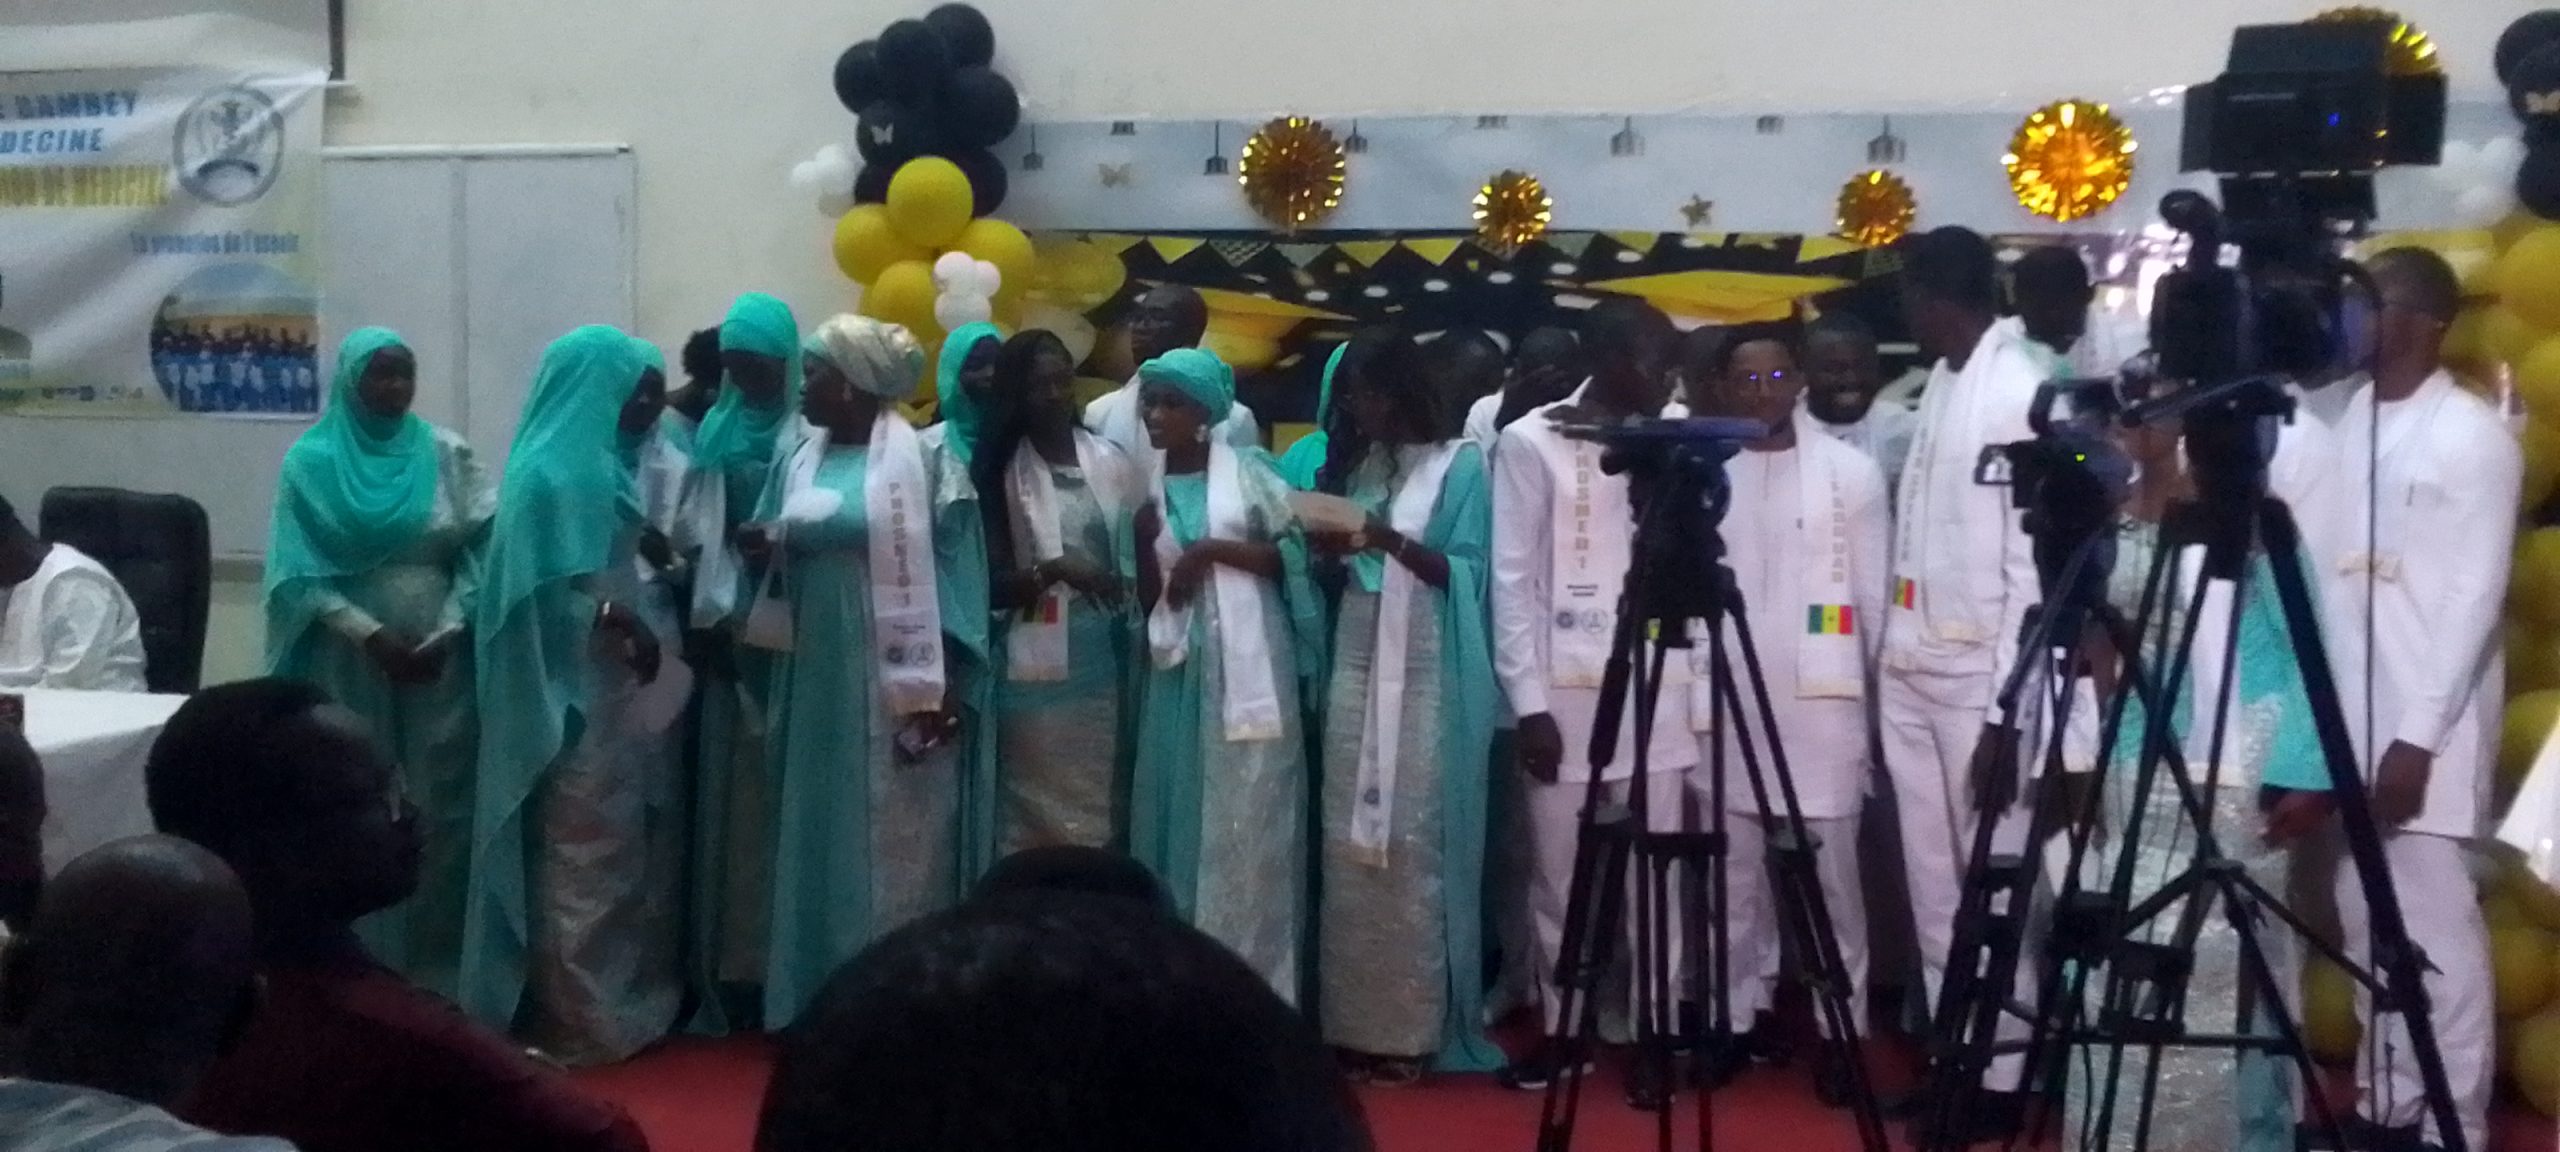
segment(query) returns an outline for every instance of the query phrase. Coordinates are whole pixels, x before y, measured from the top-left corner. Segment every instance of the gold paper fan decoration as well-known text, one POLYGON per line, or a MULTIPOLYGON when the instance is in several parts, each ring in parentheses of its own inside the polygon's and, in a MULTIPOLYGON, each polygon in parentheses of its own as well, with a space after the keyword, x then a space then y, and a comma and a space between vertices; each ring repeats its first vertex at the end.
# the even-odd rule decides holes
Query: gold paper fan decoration
POLYGON ((1892 244, 1906 234, 1916 219, 1916 197, 1906 182, 1888 170, 1876 169, 1854 175, 1840 189, 1836 203, 1836 236, 1870 248, 1892 244))
POLYGON ((2440 74, 2442 70, 2436 47, 2426 33, 2407 21, 2397 12, 2372 6, 2352 5, 2327 10, 2313 17, 2313 23, 2369 23, 2385 25, 2390 29, 2387 63, 2388 72, 2395 76, 2416 76, 2440 74))
POLYGON ((1321 122, 1294 116, 1275 119, 1262 126, 1244 145, 1238 166, 1238 180, 1255 212, 1285 231, 1293 232, 1328 216, 1340 203, 1345 182, 1345 148, 1321 122))
POLYGON ((1538 239, 1547 232, 1553 215, 1553 202, 1538 178, 1520 170, 1503 170, 1482 185, 1473 200, 1473 214, 1479 243, 1489 250, 1509 254, 1538 239))
POLYGON ((2019 204, 2032 213, 2061 223, 2092 216, 2113 204, 2130 185, 2137 145, 2128 128, 2103 104, 2073 99, 2054 102, 2029 114, 2019 126, 2002 161, 2019 204))

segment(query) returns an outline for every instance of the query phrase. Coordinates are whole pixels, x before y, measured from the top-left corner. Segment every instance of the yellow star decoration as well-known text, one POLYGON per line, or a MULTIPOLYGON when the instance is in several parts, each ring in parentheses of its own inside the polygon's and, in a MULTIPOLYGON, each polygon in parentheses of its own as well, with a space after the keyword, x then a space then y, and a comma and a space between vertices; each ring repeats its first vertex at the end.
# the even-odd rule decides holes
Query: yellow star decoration
POLYGON ((1689 228, 1694 230, 1706 226, 1712 218, 1713 202, 1693 194, 1678 210, 1685 219, 1689 228))
POLYGON ((2060 223, 2089 217, 2112 205, 2130 185, 2137 145, 2127 127, 2103 104, 2073 99, 2054 102, 2028 115, 2018 128, 2002 161, 2017 200, 2029 211, 2060 223))

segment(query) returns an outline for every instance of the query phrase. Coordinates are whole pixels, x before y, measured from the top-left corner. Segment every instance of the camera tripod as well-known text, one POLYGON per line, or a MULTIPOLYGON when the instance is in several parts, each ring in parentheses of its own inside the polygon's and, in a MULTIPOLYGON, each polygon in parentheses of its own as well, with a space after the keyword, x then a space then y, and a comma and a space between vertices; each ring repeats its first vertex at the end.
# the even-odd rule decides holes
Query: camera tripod
MULTIPOLYGON (((1672 916, 1675 900, 1684 905, 1686 934, 1705 924, 1708 990, 1706 1035, 1731 1037, 1727 880, 1723 733, 1732 732, 1759 817, 1771 827, 1769 873, 1781 933, 1812 966, 1815 1006, 1845 1073, 1861 1149, 1882 1152, 1888 1147, 1881 1111, 1867 1076, 1846 972, 1817 872, 1814 839, 1803 818, 1738 585, 1726 563, 1718 525, 1728 496, 1721 468, 1737 444, 1717 441, 1700 448, 1674 447, 1634 469, 1636 525, 1611 653, 1602 680, 1555 980, 1560 1001, 1555 1047, 1562 1065, 1543 1098, 1537 1152, 1566 1152, 1571 1147, 1598 1020, 1597 989, 1630 914, 1634 915, 1635 1056, 1669 1092, 1675 1053, 1702 1044, 1677 1013, 1675 941, 1684 919, 1672 916), (1711 808, 1705 832, 1656 832, 1646 809, 1649 748, 1669 654, 1691 646, 1690 621, 1706 624, 1713 720, 1711 808), (1630 702, 1634 707, 1634 775, 1624 803, 1608 802, 1600 770, 1614 759, 1618 734, 1630 702), (1731 628, 1755 706, 1747 711, 1724 638, 1731 628), (1683 893, 1683 874, 1699 881, 1683 893)), ((1697 1146, 1703 1152, 1715 1148, 1713 1085, 1698 1089, 1697 1146)), ((1657 1148, 1674 1148, 1675 1113, 1667 1097, 1655 1111, 1657 1148)))
MULTIPOLYGON (((2436 1037, 2429 1023, 2422 951, 2409 939, 2325 651, 2300 556, 2301 537, 2288 509, 2269 493, 2262 421, 2290 414, 2291 402, 2263 377, 2158 401, 2127 416, 2127 424, 2184 414, 2199 497, 2173 508, 2145 579, 2140 614, 2147 625, 2168 599, 2169 571, 2185 548, 2201 547, 2204 559, 2158 685, 2148 680, 2139 628, 2102 603, 2094 611, 2125 667, 2100 737, 2100 772, 2107 770, 2129 701, 2145 704, 2142 745, 2120 853, 2106 891, 2080 889, 2081 865, 2095 832, 2095 789, 2071 816, 2071 847, 2026 1054, 2031 1084, 2041 1083, 2056 1050, 2076 1045, 2106 1051, 2107 1082, 2084 1146, 2105 1148, 2111 1138, 2119 1071, 2129 1046, 2148 1050, 2131 1146, 2149 1147, 2162 1052, 2171 1048, 2259 1051, 2290 1062, 2318 1133, 2347 1148, 2344 1122, 2323 1087, 2289 1003, 2292 998, 2260 934, 2262 917, 2272 917, 2372 993, 2376 1014, 2398 1012, 2406 1022, 2431 1115, 2448 1152, 2460 1152, 2464 1141, 2436 1037), (2250 563, 2261 554, 2268 567, 2374 935, 2374 972, 2364 971, 2324 940, 2219 845, 2212 810, 2229 724, 2250 563), (2237 940, 2241 976, 2253 998, 2232 1035, 2191 1032, 2184 1019, 2197 939, 2217 900, 2237 940), (2201 788, 2179 747, 2173 723, 2210 593, 2227 586, 2229 604, 2201 788), (2138 903, 2133 900, 2144 803, 2164 766, 2196 846, 2191 863, 2138 903), (2094 1022, 2084 1012, 2088 983, 2103 965, 2104 995, 2094 1022), (2137 937, 2174 911, 2176 918, 2167 943, 2137 937)), ((1993 967, 1991 979, 2004 982, 2010 969, 1993 967)), ((2006 1000, 2005 982, 1985 994, 2006 1000)))

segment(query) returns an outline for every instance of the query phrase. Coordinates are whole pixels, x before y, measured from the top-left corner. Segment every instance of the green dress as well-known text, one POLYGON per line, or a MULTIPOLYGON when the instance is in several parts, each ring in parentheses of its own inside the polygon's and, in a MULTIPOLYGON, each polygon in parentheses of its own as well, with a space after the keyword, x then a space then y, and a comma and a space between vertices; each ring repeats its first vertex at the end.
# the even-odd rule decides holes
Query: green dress
MULTIPOLYGON (((1321 602, 1309 578, 1304 540, 1286 505, 1285 488, 1266 453, 1245 451, 1238 467, 1254 538, 1279 544, 1285 570, 1278 584, 1263 584, 1265 642, 1275 664, 1273 682, 1285 731, 1270 741, 1228 741, 1223 732, 1222 622, 1205 581, 1191 617, 1189 656, 1173 668, 1150 667, 1145 684, 1131 802, 1131 852, 1164 879, 1182 916, 1241 955, 1287 1000, 1299 1000, 1307 906, 1308 764, 1301 719, 1299 669, 1321 646, 1321 602)), ((1206 474, 1165 476, 1163 523, 1182 547, 1201 539, 1208 525, 1206 474)))
MULTIPOLYGON (((879 936, 956 902, 973 865, 972 830, 987 824, 991 800, 966 769, 965 742, 953 741, 911 763, 895 747, 899 720, 889 715, 874 681, 867 510, 864 495, 867 447, 831 447, 817 468, 816 483, 842 497, 837 511, 822 523, 794 525, 786 544, 796 648, 777 662, 770 729, 775 776, 772 932, 762 1003, 769 1027, 794 1020, 833 972, 879 936)), ((927 453, 934 480, 935 579, 946 647, 945 671, 956 678, 961 659, 985 660, 987 604, 983 540, 965 476, 934 465, 948 455, 927 453)), ((778 495, 767 492, 767 510, 778 511, 778 495)))
MULTIPOLYGON (((1319 932, 1320 1017, 1327 1042, 1348 1050, 1395 1057, 1431 1057, 1442 1072, 1484 1072, 1502 1065, 1502 1054, 1482 1032, 1482 886, 1495 689, 1487 614, 1492 503, 1482 451, 1467 443, 1449 467, 1420 543, 1448 558, 1449 587, 1438 591, 1417 580, 1407 624, 1403 703, 1386 851, 1381 858, 1352 843, 1350 830, 1378 639, 1376 614, 1387 561, 1375 552, 1356 557, 1338 614, 1323 746, 1323 904, 1319 932)), ((1351 496, 1383 521, 1397 486, 1435 445, 1370 453, 1351 479, 1351 496)))

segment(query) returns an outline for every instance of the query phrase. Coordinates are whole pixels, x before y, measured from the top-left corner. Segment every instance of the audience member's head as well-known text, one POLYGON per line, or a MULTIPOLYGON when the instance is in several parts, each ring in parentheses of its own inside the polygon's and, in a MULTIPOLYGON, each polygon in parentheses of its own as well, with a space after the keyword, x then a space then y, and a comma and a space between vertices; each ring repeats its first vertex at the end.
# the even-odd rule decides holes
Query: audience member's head
POLYGON ((1855 315, 1844 310, 1824 313, 1809 324, 1804 337, 1804 368, 1807 376, 1806 405, 1818 420, 1842 426, 1863 420, 1885 383, 1874 330, 1855 315))
POLYGON ((1907 327, 1929 357, 1962 362, 1996 317, 1999 301, 1996 256, 1990 243, 1977 232, 1958 226, 1947 226, 1904 238, 1899 245, 1903 260, 1901 293, 1907 327))
POLYGON ((1180 284, 1161 284, 1144 294, 1131 312, 1127 326, 1133 362, 1143 364, 1176 349, 1197 346, 1204 337, 1208 322, 1208 309, 1205 300, 1196 289, 1180 284))
POLYGON ((1665 315, 1652 305, 1631 297, 1610 297, 1593 306, 1584 317, 1581 344, 1591 366, 1593 387, 1624 414, 1652 415, 1668 401, 1672 383, 1668 369, 1678 332, 1665 315))
POLYGON ((1168 890, 1147 866, 1124 854, 1087 846, 1061 845, 1023 849, 997 862, 977 884, 970 898, 974 902, 1042 895, 1072 895, 1113 897, 1136 901, 1170 915, 1174 907, 1168 890))
POLYGON ((1531 410, 1564 400, 1588 376, 1579 340, 1571 329, 1551 326, 1534 329, 1521 340, 1496 418, 1497 427, 1505 427, 1531 410))
POLYGON ((1114 1152, 1215 1148, 1231 1152, 1362 1152, 1370 1146, 1364 1120, 1320 1037, 1240 959, 1199 931, 1134 900, 1063 895, 1054 900, 976 902, 930 918, 883 939, 834 976, 807 1012, 783 1035, 757 1138, 758 1152, 846 1152, 861 1148, 895 1148, 903 1152, 1114 1152))
POLYGON ((2078 252, 2064 245, 2032 248, 2019 259, 2011 271, 2012 305, 2032 338, 2056 350, 2065 351, 2078 342, 2087 327, 2089 307, 2096 295, 2087 268, 2078 252))
POLYGON ((2377 354, 2385 367, 2400 366, 2422 373, 2434 371, 2441 364, 2443 343, 2463 303, 2458 275, 2440 254, 2422 247, 2411 246, 2384 250, 2368 260, 2368 269, 2378 290, 2380 307, 2376 319, 2377 354))
POLYGON ((0 722, 0 921, 16 932, 26 929, 44 881, 41 831, 47 812, 41 762, 20 727, 0 722))
POLYGON ((238 1034, 256 1003, 250 902, 233 872, 207 851, 174 837, 155 835, 117 841, 70 862, 47 890, 27 937, 12 944, 0 984, 0 1015, 19 1037, 24 1075, 37 1080, 94 1088, 163 1107, 175 1104, 238 1034))
POLYGON ((158 829, 200 844, 232 866, 257 906, 262 947, 304 941, 406 899, 419 882, 420 844, 415 811, 400 785, 396 769, 361 720, 311 684, 270 678, 221 685, 199 692, 178 709, 152 748, 145 768, 149 809, 158 829))

